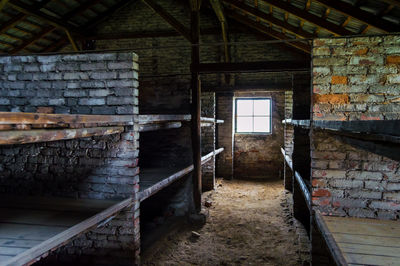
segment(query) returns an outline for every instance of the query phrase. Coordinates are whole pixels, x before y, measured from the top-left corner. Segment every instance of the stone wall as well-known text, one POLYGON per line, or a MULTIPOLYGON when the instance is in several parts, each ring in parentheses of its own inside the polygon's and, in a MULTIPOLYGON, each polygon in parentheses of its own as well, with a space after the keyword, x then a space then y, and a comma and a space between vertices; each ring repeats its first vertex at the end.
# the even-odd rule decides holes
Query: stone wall
MULTIPOLYGON (((0 111, 45 112, 80 114, 119 114, 132 115, 132 121, 136 121, 138 110, 138 56, 133 53, 110 53, 102 54, 85 54, 38 56, 16 56, 0 58, 0 107, 0 111)), ((131 197, 135 198, 138 191, 139 171, 137 166, 139 133, 134 129, 138 126, 134 125, 126 127, 123 133, 110 136, 86 138, 53 142, 3 146, 0 149, 0 192, 22 195, 43 195, 79 198, 104 199, 121 199, 131 197)), ((92 259, 111 260, 117 253, 128 261, 132 261, 139 242, 138 225, 139 221, 138 204, 134 204, 123 211, 109 223, 103 227, 93 230, 78 238, 56 255, 61 259, 63 254, 71 254, 70 258, 92 254, 92 259)))
POLYGON ((234 97, 270 97, 272 100, 272 116, 271 127, 272 133, 267 135, 263 134, 246 134, 234 133, 234 178, 277 178, 283 176, 283 169, 281 147, 283 147, 283 140, 284 136, 282 120, 284 119, 284 92, 251 92, 236 92, 234 97))
MULTIPOLYGON (((364 120, 371 122, 381 120, 398 120, 400 107, 399 101, 400 81, 399 67, 400 59, 400 36, 396 35, 391 36, 321 39, 314 40, 313 57, 313 120, 353 121, 364 120)), ((333 215, 364 217, 383 219, 399 219, 400 203, 400 181, 399 162, 390 159, 372 152, 344 143, 341 137, 322 131, 313 130, 311 147, 312 165, 312 201, 314 208, 322 211, 326 214, 333 215)))

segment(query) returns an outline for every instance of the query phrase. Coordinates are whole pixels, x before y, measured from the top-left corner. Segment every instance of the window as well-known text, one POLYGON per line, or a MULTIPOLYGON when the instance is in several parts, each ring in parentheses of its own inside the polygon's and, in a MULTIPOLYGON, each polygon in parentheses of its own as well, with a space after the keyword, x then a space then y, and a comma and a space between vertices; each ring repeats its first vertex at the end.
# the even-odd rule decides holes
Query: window
POLYGON ((236 112, 235 119, 235 133, 271 133, 271 98, 236 98, 235 103, 236 112))

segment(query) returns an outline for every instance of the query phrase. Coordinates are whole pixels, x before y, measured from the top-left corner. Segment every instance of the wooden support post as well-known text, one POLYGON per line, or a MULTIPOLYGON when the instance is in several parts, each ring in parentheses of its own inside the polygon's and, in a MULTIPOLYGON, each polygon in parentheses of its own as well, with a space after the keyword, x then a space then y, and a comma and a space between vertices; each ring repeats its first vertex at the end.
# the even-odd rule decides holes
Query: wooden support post
MULTIPOLYGON (((202 181, 201 172, 201 99, 201 88, 200 75, 196 72, 192 72, 191 82, 192 96, 192 108, 191 112, 192 116, 192 122, 191 126, 192 136, 192 141, 193 163, 194 167, 193 176, 193 192, 195 208, 197 212, 201 212, 201 194, 202 188, 201 179, 202 181)), ((199 4, 197 0, 191 0, 191 35, 192 49, 191 53, 193 65, 200 63, 199 38, 200 33, 199 22, 199 4)))
POLYGON ((65 30, 67 36, 75 52, 78 52, 79 50, 79 49, 76 43, 72 37, 72 36, 68 30, 65 30))

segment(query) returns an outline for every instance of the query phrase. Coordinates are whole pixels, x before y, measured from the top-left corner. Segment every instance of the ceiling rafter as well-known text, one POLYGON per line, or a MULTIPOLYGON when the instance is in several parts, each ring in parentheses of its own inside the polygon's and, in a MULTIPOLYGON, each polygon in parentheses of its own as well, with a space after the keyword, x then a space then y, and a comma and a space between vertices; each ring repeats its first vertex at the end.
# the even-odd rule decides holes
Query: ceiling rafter
POLYGON ((190 31, 164 9, 159 5, 153 1, 151 0, 142 0, 146 5, 161 17, 170 25, 177 31, 182 34, 182 36, 186 38, 187 40, 191 41, 191 36, 190 31))
POLYGON ((317 16, 310 13, 285 2, 278 0, 262 0, 262 1, 282 10, 287 12, 299 18, 300 19, 305 20, 314 25, 318 27, 322 28, 335 35, 350 35, 354 34, 354 33, 337 25, 322 18, 317 16))
POLYGON ((317 2, 327 7, 331 8, 344 15, 360 21, 371 26, 379 29, 385 32, 396 32, 399 30, 398 26, 391 23, 383 20, 370 13, 353 6, 353 5, 340 1, 318 0, 314 0, 317 2))
POLYGON ((221 26, 222 38, 224 42, 224 48, 225 62, 227 62, 227 63, 231 61, 230 56, 229 46, 228 44, 229 40, 228 31, 228 26, 227 21, 225 15, 223 6, 220 0, 210 0, 211 5, 217 17, 220 22, 221 26))
POLYGON ((400 1, 398 0, 381 0, 384 2, 390 5, 391 5, 395 6, 400 7, 400 1))
MULTIPOLYGON (((259 23, 235 12, 228 10, 227 10, 226 14, 234 19, 238 22, 270 36, 276 39, 281 40, 285 40, 289 38, 284 34, 267 27, 259 23)), ((292 41, 294 42, 287 42, 288 45, 290 45, 307 53, 310 53, 311 49, 309 45, 301 43, 300 40, 298 42, 292 41)))
POLYGON ((286 21, 283 21, 276 18, 271 14, 269 14, 247 5, 239 1, 235 0, 222 0, 225 2, 230 4, 235 7, 240 9, 251 15, 256 17, 265 22, 270 23, 271 23, 276 26, 286 30, 296 35, 297 36, 304 38, 309 38, 316 37, 311 33, 307 32, 300 28, 294 26, 290 24, 286 21))
POLYGON ((9 52, 10 54, 14 54, 24 49, 31 44, 35 42, 39 39, 51 32, 56 28, 52 26, 48 26, 40 31, 40 32, 34 35, 35 36, 26 40, 20 45, 9 52))

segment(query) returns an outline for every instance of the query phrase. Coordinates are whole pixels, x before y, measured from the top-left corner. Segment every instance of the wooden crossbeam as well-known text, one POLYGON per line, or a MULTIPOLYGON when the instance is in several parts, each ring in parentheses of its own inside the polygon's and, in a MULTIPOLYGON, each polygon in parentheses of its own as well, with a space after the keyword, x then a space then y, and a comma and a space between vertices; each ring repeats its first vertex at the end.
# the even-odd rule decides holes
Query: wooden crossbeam
POLYGON ((400 1, 398 0, 380 0, 382 1, 390 5, 391 5, 395 6, 400 7, 400 1))
POLYGON ((96 136, 101 136, 115 134, 120 133, 124 131, 124 127, 120 126, 121 127, 98 127, 90 128, 68 129, 46 130, 47 129, 29 130, 20 130, 4 131, 0 131, 0 145, 6 145, 21 144, 42 142, 46 142, 62 140, 81 138, 96 136))
POLYGON ((190 31, 176 19, 171 15, 164 9, 159 5, 153 1, 151 0, 143 0, 144 3, 156 13, 161 17, 170 25, 184 37, 188 40, 191 41, 190 35, 190 31))
POLYGON ((10 20, 5 23, 0 29, 0 34, 2 34, 4 33, 8 30, 14 26, 21 20, 27 17, 27 16, 28 15, 20 13, 22 14, 17 15, 10 20))
POLYGON ((1 0, 0 3, 0 13, 4 7, 9 1, 10 0, 1 0))
POLYGON ((395 32, 399 31, 399 26, 386 21, 379 18, 370 13, 353 6, 353 5, 340 1, 318 0, 314 0, 325 6, 333 9, 345 15, 358 20, 369 25, 379 29, 385 32, 395 32))
MULTIPOLYGON (((226 12, 228 16, 233 18, 237 21, 254 29, 260 32, 268 35, 276 39, 280 40, 284 40, 288 39, 287 36, 282 33, 276 31, 271 29, 244 16, 240 15, 235 12, 231 12, 227 10, 226 12)), ((307 53, 311 53, 311 47, 308 45, 300 42, 296 42, 295 41, 291 42, 287 42, 287 44, 303 51, 307 53)))
POLYGON ((35 113, 9 112, 0 112, 0 125, 17 124, 84 124, 91 123, 102 124, 119 123, 123 123, 132 124, 133 120, 133 116, 129 115, 92 115, 70 114, 57 114, 35 113))
POLYGON ((297 36, 304 38, 310 38, 315 37, 313 34, 305 31, 288 23, 287 21, 283 21, 274 17, 272 14, 268 14, 264 12, 245 4, 245 3, 235 0, 222 0, 225 2, 230 4, 235 7, 240 9, 253 16, 265 22, 270 23, 278 27, 285 29, 289 32, 293 33, 297 36))
POLYGON ((335 35, 350 35, 354 34, 354 33, 335 24, 301 9, 294 6, 283 1, 277 0, 259 0, 269 4, 275 7, 285 11, 301 19, 308 21, 308 22, 317 26, 323 28, 328 31, 335 35))
POLYGON ((78 52, 79 50, 78 46, 72 36, 68 30, 65 30, 65 32, 75 52, 78 52))
POLYGON ((239 62, 231 63, 203 63, 196 65, 192 66, 193 71, 200 73, 244 73, 249 72, 253 73, 258 72, 287 72, 306 71, 310 71, 310 62, 304 61, 263 61, 261 62, 249 62, 237 63, 239 62))

